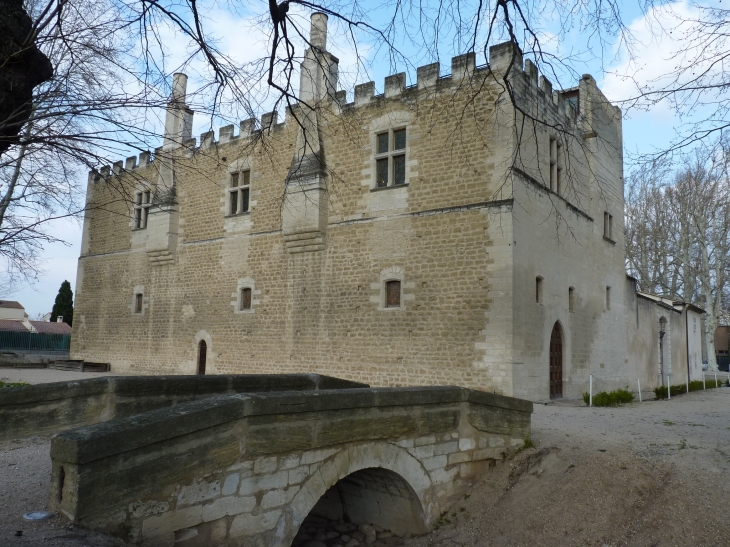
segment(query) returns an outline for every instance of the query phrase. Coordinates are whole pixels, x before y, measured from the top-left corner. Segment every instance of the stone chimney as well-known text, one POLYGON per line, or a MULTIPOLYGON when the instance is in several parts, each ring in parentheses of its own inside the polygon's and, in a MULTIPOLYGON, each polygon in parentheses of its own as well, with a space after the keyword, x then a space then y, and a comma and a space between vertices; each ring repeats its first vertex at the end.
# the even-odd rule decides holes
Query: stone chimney
POLYGON ((165 133, 163 147, 166 150, 179 147, 186 140, 191 139, 193 118, 194 112, 185 103, 186 97, 187 75, 180 73, 173 74, 173 83, 171 97, 167 107, 165 126, 165 133))
POLYGON ((311 106, 328 97, 334 100, 338 78, 338 66, 339 60, 326 50, 327 36, 327 15, 323 13, 315 13, 311 16, 310 39, 310 47, 306 50, 304 59, 301 66, 299 99, 303 102, 311 106))

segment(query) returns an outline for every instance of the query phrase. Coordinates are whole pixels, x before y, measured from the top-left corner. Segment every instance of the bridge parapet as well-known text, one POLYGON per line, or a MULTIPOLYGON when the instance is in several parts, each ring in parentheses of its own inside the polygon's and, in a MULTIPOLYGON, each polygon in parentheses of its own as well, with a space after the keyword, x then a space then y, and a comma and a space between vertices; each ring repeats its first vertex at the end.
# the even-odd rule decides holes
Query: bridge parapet
POLYGON ((131 542, 148 545, 245 545, 289 547, 302 521, 310 512, 357 523, 371 522, 401 533, 426 532, 477 477, 509 452, 518 449, 530 434, 531 402, 455 387, 332 390, 228 395, 191 402, 65 432, 55 437, 52 444, 53 474, 50 504, 79 525, 112 534, 131 542))

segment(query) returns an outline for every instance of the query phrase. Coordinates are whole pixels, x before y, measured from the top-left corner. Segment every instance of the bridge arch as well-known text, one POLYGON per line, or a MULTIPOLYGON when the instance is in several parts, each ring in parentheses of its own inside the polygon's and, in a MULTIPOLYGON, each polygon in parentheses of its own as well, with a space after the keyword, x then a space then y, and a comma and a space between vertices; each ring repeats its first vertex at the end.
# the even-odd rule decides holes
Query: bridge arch
POLYGON ((392 492, 398 491, 403 499, 394 501, 393 512, 378 523, 379 515, 374 514, 362 505, 355 508, 355 515, 349 515, 364 522, 378 524, 399 533, 416 533, 425 532, 430 524, 436 520, 440 512, 433 493, 433 485, 428 474, 419 460, 402 448, 388 442, 376 442, 344 448, 323 462, 319 468, 307 479, 280 518, 276 526, 275 547, 289 547, 303 521, 325 496, 339 483, 346 480, 351 487, 353 483, 373 485, 377 483, 390 486, 389 498, 393 498, 392 492))

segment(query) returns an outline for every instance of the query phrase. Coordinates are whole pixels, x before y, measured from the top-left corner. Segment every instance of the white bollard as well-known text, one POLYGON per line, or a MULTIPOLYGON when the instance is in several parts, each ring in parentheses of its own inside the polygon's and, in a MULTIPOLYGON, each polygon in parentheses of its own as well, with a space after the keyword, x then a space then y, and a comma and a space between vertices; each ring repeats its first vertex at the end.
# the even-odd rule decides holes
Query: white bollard
POLYGON ((686 377, 686 392, 689 393, 689 374, 687 374, 686 377))
POLYGON ((592 395, 593 377, 591 373, 589 380, 589 407, 592 407, 592 395))
POLYGON ((716 387, 715 385, 716 389, 718 386, 719 388, 717 378, 717 374, 715 371, 714 375, 715 381, 716 387))
POLYGON ((705 372, 702 373, 703 379, 703 390, 706 389, 706 381, 705 372))
POLYGON ((638 393, 640 404, 642 401, 642 397, 641 390, 640 379, 637 378, 638 389, 638 393))
POLYGON ((669 374, 667 374, 667 397, 669 401, 671 398, 671 388, 670 390, 671 382, 671 375, 669 374))

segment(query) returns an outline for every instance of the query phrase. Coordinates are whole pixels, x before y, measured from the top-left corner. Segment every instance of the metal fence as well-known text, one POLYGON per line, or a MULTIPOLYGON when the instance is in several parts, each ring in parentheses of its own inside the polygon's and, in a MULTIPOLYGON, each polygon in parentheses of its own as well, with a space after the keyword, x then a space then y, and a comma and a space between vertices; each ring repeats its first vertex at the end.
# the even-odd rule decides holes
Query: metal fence
POLYGON ((0 331, 0 350, 41 351, 69 351, 71 336, 69 335, 6 331, 0 331))

